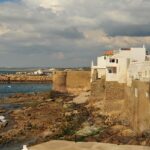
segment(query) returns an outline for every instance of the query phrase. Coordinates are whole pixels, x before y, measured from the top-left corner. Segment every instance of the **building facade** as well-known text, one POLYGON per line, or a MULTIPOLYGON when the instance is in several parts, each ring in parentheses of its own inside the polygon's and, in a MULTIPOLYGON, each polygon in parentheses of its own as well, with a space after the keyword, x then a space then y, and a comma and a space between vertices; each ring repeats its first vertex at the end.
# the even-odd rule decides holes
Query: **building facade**
POLYGON ((150 78, 150 57, 147 52, 146 48, 144 46, 141 48, 122 48, 118 50, 113 50, 105 51, 103 56, 97 58, 97 63, 95 66, 92 61, 91 72, 91 82, 95 80, 103 78, 101 77, 105 75, 106 81, 115 81, 119 83, 126 83, 129 85, 131 85, 133 79, 145 80, 149 80, 150 78))

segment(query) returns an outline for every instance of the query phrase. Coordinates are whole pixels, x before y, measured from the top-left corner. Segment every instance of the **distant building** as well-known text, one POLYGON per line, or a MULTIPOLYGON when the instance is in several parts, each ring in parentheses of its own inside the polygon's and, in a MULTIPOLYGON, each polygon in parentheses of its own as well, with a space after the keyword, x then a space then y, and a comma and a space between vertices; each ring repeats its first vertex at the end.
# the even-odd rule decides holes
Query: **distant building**
POLYGON ((40 69, 36 71, 34 71, 34 75, 43 75, 43 71, 40 69))

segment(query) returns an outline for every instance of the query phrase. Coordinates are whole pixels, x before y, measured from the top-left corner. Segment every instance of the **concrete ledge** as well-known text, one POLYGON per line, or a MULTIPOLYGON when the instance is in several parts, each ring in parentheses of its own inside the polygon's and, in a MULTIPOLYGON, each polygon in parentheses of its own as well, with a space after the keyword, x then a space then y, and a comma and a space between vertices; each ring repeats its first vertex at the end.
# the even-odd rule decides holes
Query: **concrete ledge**
POLYGON ((29 147, 29 150, 150 150, 150 147, 140 146, 124 145, 107 144, 103 143, 89 142, 80 142, 78 143, 66 141, 52 141, 45 143, 41 144, 31 147, 29 147))

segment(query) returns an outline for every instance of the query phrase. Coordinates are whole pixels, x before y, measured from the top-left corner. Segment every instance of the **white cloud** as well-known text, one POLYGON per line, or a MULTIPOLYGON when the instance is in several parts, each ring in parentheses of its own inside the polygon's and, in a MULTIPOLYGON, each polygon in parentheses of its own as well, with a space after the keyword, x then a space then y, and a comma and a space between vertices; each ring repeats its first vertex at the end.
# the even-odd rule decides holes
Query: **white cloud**
POLYGON ((0 63, 2 66, 9 65, 36 65, 47 65, 52 64, 57 66, 76 65, 86 65, 90 63, 91 59, 95 58, 103 49, 142 45, 143 43, 150 47, 150 27, 149 29, 150 22, 149 18, 150 0, 119 0, 115 1, 109 0, 91 0, 93 1, 85 0, 20 0, 20 2, 14 2, 0 3, 0 23, 1 21, 0 30, 0 63), (17 63, 17 56, 23 60, 19 63, 17 63), (27 57, 30 56, 30 59, 27 57))
POLYGON ((1 36, 9 32, 10 30, 7 26, 0 24, 0 36, 1 36))
POLYGON ((65 9, 64 7, 72 1, 70 0, 22 0, 24 4, 25 3, 28 7, 34 7, 32 8, 41 7, 47 9, 51 9, 52 11, 58 13, 56 12, 61 12, 65 9))
POLYGON ((106 17, 107 17, 113 21, 125 23, 130 23, 134 24, 135 22, 135 21, 128 12, 121 12, 117 10, 110 10, 112 11, 108 11, 105 13, 106 17))

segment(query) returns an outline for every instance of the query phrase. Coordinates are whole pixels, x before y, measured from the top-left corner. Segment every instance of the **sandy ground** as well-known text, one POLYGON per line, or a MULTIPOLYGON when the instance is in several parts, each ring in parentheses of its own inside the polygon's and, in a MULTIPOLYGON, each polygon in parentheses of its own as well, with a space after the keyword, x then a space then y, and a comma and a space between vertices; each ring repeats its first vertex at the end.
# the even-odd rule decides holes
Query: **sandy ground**
POLYGON ((65 141, 51 141, 46 143, 45 143, 35 146, 29 148, 29 150, 150 150, 150 147, 138 146, 121 145, 109 144, 102 143, 90 142, 84 142, 80 143, 82 142, 77 143, 65 141))

